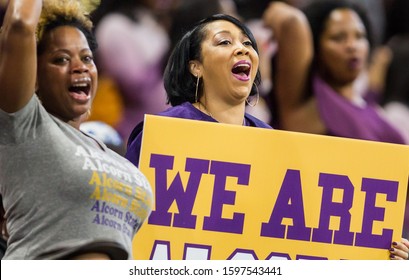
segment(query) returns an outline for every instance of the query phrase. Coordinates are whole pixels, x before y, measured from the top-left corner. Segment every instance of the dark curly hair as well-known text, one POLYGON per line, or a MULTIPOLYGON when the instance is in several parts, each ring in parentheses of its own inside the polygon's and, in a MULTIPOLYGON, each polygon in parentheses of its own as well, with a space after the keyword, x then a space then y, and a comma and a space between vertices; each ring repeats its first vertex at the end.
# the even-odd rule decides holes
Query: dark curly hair
POLYGON ((43 7, 36 34, 37 36, 37 53, 40 54, 44 51, 45 45, 44 47, 43 35, 56 28, 62 26, 72 26, 78 28, 85 36, 91 51, 95 51, 98 47, 97 42, 92 30, 93 24, 89 16, 89 9, 93 9, 99 1, 81 1, 59 0, 60 1, 48 0, 43 0, 43 7), (86 7, 87 4, 92 7, 86 7))

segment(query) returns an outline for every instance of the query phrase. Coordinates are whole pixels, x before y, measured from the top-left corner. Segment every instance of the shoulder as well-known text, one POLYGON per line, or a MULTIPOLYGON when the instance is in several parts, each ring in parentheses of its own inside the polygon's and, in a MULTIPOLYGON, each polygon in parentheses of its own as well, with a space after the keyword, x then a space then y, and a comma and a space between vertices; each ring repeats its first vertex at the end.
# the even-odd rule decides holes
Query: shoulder
MULTIPOLYGON (((179 118, 195 120, 210 121, 215 121, 215 120, 195 108, 190 102, 185 102, 181 104, 167 109, 155 115, 159 116, 179 118)), ((133 130, 130 135, 128 141, 128 147, 131 142, 137 138, 140 138, 143 128, 144 122, 140 122, 133 130)))
POLYGON ((2 131, 7 131, 7 133, 0 133, 0 143, 20 143, 34 137, 40 133, 49 128, 49 123, 53 122, 52 116, 47 112, 36 95, 34 94, 28 103, 23 108, 16 112, 12 113, 8 113, 0 109, 0 127, 2 131))
POLYGON ((188 102, 185 102, 181 104, 173 107, 171 107, 164 111, 158 114, 159 116, 163 116, 181 118, 192 119, 196 119, 200 117, 200 111, 197 110, 192 104, 188 102))
POLYGON ((128 143, 127 145, 129 149, 129 145, 142 133, 144 124, 144 121, 142 121, 136 125, 130 134, 130 135, 127 142, 128 143))
POLYGON ((170 117, 187 119, 194 120, 207 121, 212 122, 216 122, 216 120, 204 113, 199 110, 195 107, 189 102, 185 102, 181 104, 170 108, 169 108, 161 113, 157 114, 160 116, 165 116, 170 117))
POLYGON ((246 119, 249 124, 248 126, 255 127, 263 128, 267 128, 272 129, 272 127, 268 124, 253 116, 247 113, 246 112, 245 117, 246 119))

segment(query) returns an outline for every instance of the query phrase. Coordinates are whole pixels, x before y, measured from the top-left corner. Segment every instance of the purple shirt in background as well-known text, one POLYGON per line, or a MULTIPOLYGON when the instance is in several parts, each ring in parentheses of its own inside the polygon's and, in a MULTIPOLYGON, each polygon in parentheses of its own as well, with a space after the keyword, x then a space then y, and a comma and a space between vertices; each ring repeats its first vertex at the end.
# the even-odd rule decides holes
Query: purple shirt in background
POLYGON ((390 124, 381 114, 381 108, 375 103, 367 103, 362 106, 355 105, 337 93, 319 77, 315 75, 313 82, 313 89, 317 102, 320 115, 327 129, 329 135, 342 137, 391 143, 400 144, 405 144, 404 138, 397 129, 390 124))
MULTIPOLYGON (((214 122, 218 121, 202 112, 188 102, 182 104, 168 109, 156 115, 171 117, 203 121, 214 122)), ((139 159, 142 139, 143 121, 135 127, 130 136, 128 140, 127 151, 125 157, 138 167, 139 164, 139 159)), ((271 129, 272 127, 264 122, 249 114, 245 112, 245 126, 258 127, 263 128, 267 128, 271 129)))
POLYGON ((114 81, 118 87, 123 107, 122 115, 118 123, 114 127, 124 140, 128 138, 135 124, 143 120, 145 113, 154 114, 161 112, 169 107, 166 103, 166 92, 163 84, 162 65, 167 55, 171 41, 166 31, 156 19, 151 10, 136 5, 132 13, 139 20, 133 20, 123 13, 113 12, 106 15, 96 27, 96 35, 98 43, 98 54, 99 70, 114 81))

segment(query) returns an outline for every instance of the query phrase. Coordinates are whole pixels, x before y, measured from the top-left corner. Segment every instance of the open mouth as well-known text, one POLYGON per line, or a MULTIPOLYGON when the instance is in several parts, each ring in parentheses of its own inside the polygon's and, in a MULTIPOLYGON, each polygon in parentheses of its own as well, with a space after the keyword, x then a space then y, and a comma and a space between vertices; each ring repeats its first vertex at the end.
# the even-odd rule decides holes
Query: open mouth
POLYGON ((77 100, 86 100, 90 99, 91 83, 91 82, 90 78, 80 78, 82 79, 77 79, 73 81, 68 89, 72 97, 77 100))
POLYGON ((246 81, 250 79, 250 73, 251 67, 250 63, 249 63, 245 61, 240 61, 233 66, 232 71, 233 75, 237 78, 242 81, 246 81))
POLYGON ((351 70, 355 70, 360 68, 361 64, 361 60, 357 58, 353 58, 349 59, 347 64, 349 69, 351 70))

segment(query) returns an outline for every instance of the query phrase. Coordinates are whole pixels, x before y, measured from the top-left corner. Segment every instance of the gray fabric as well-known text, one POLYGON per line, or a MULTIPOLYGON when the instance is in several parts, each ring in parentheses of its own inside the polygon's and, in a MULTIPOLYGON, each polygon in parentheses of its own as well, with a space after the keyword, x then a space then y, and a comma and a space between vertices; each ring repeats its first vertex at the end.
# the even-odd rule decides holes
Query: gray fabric
POLYGON ((6 214, 8 231, 10 236, 6 253, 3 259, 53 259, 71 255, 77 251, 81 252, 89 246, 94 251, 109 253, 112 258, 125 258, 132 259, 132 238, 150 212, 152 196, 150 185, 145 177, 133 164, 109 149, 101 142, 97 145, 95 140, 54 117, 48 114, 35 95, 26 107, 14 114, 7 114, 0 110, 0 189, 6 214))

